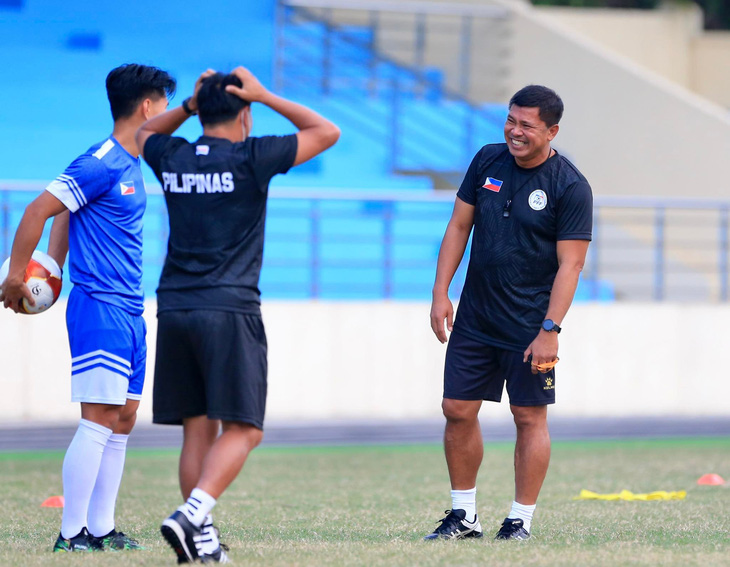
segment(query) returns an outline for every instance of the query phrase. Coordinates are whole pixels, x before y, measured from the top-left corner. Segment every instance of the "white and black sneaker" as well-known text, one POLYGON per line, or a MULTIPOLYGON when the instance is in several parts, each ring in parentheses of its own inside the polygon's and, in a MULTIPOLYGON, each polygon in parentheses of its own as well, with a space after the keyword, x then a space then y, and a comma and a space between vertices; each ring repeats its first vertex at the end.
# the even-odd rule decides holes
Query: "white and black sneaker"
POLYGON ((227 554, 228 548, 225 544, 219 544, 219 546, 214 552, 210 553, 201 553, 200 558, 201 562, 205 564, 210 563, 229 563, 229 559, 227 554))
POLYGON ((229 563, 227 552, 229 548, 219 540, 220 534, 219 530, 213 523, 212 516, 208 514, 201 528, 201 535, 199 541, 199 556, 202 563, 229 563))
POLYGON ((495 537, 496 540, 508 540, 512 539, 517 540, 526 540, 530 538, 530 533, 525 529, 523 520, 519 519, 506 518, 502 524, 501 528, 497 533, 495 537))
POLYGON ((165 539, 173 549, 177 555, 177 564, 194 562, 199 556, 198 546, 201 533, 201 529, 190 522, 187 516, 181 510, 177 510, 169 517, 163 521, 161 528, 161 533, 165 539))
POLYGON ((480 523, 476 514, 472 522, 466 521, 466 511, 458 509, 456 510, 446 510, 446 517, 440 520, 440 526, 432 533, 424 537, 424 540, 445 539, 481 538, 483 535, 480 523))

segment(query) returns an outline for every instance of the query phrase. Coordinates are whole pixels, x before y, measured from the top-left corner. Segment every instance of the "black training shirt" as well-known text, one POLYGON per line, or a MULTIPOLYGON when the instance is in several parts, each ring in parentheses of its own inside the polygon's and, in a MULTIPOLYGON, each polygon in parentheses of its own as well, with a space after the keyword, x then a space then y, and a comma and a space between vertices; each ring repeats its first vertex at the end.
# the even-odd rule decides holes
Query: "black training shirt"
POLYGON ((557 153, 538 167, 530 169, 519 168, 505 143, 484 146, 476 155, 468 169, 456 197, 475 207, 472 247, 466 279, 454 325, 454 331, 468 335, 487 344, 509 350, 522 351, 535 339, 547 311, 551 290, 558 268, 556 247, 559 240, 592 240, 592 191, 586 179, 567 159, 557 153))
POLYGON ((297 149, 297 135, 282 136, 250 137, 238 144, 222 138, 202 136, 193 144, 182 138, 156 134, 149 137, 144 146, 144 157, 162 185, 169 215, 170 231, 167 254, 157 291, 158 312, 177 309, 209 309, 250 313, 260 313, 260 293, 258 285, 263 253, 265 216, 269 182, 275 174, 287 172, 294 162, 297 149))

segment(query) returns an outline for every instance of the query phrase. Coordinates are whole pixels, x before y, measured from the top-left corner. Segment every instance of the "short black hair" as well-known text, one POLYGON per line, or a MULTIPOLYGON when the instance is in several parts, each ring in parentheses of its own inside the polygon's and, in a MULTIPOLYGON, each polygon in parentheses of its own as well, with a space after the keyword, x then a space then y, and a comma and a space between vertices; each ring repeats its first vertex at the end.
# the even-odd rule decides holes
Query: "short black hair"
POLYGON ((113 69, 106 77, 106 88, 112 115, 114 121, 131 116, 142 101, 153 96, 162 97, 166 95, 169 99, 174 95, 176 88, 176 81, 170 74, 156 67, 137 64, 125 64, 113 69))
POLYGON ((514 105, 521 107, 534 108, 539 108, 539 118, 549 127, 558 124, 563 114, 564 107, 563 102, 559 95, 554 91, 547 87, 539 85, 529 85, 516 92, 509 102, 509 109, 514 105))
POLYGON ((236 118, 242 109, 249 105, 250 103, 233 94, 227 92, 224 87, 231 85, 242 87, 242 81, 234 74, 225 74, 218 72, 204 79, 197 96, 197 103, 200 122, 204 126, 208 126, 227 122, 236 118))

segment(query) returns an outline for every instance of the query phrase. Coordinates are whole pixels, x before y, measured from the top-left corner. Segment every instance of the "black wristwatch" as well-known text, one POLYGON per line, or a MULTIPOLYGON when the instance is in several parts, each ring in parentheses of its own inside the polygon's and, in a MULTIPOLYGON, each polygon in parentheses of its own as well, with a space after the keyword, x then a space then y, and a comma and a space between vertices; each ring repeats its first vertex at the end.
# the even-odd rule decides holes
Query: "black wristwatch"
POLYGON ((553 332, 560 333, 561 331, 561 327, 559 326, 550 319, 545 319, 542 323, 542 329, 548 332, 553 332))
POLYGON ((190 101, 192 97, 187 97, 189 98, 184 99, 182 103, 182 107, 185 112, 190 116, 198 114, 197 113, 197 111, 194 111, 190 109, 189 105, 189 101, 190 101))

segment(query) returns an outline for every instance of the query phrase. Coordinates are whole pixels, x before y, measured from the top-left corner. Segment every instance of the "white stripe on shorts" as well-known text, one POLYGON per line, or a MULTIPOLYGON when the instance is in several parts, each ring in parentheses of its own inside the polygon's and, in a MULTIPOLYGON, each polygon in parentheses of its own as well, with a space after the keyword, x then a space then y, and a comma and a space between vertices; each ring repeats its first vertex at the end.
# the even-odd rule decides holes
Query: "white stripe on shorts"
POLYGON ((97 350, 92 352, 72 358, 72 365, 92 357, 100 357, 102 356, 118 362, 124 365, 129 368, 131 368, 131 363, 127 360, 117 355, 108 352, 103 350, 97 350))
POLYGON ((72 374, 78 373, 78 371, 94 366, 100 365, 112 370, 117 371, 127 377, 131 376, 131 370, 128 366, 124 366, 113 363, 102 357, 98 357, 79 364, 72 364, 72 374))

